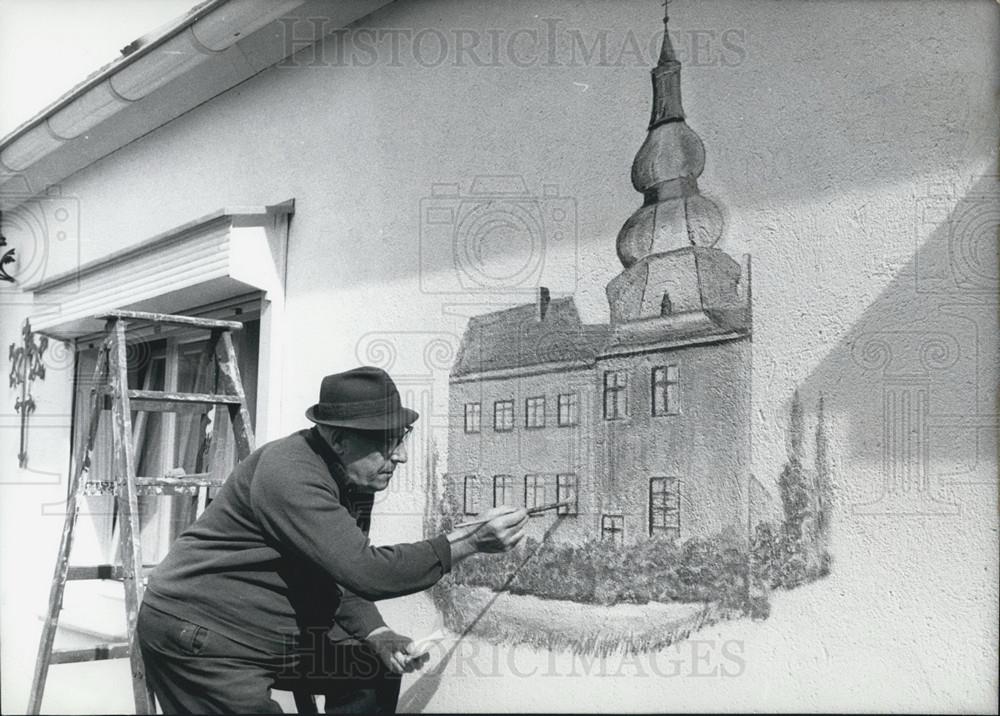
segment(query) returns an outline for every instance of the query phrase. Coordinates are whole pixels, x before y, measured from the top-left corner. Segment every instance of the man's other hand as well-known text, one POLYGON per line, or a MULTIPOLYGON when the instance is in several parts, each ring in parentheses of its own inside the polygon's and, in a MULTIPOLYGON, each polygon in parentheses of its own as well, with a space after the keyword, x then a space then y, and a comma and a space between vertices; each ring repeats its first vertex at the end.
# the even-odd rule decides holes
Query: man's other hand
POLYGON ((397 674, 409 673, 420 669, 426 664, 430 657, 428 653, 419 654, 416 650, 414 641, 409 637, 399 634, 385 626, 370 633, 366 639, 389 670, 397 674))

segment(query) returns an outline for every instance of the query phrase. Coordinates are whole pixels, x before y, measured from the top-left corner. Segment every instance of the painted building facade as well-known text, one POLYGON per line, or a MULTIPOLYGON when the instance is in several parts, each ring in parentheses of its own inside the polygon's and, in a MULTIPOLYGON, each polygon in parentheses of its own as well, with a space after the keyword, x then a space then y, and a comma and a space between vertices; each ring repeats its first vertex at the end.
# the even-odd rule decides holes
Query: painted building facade
POLYGON ((624 270, 606 285, 611 324, 582 325, 572 297, 552 300, 548 288, 541 288, 534 303, 471 319, 451 373, 448 486, 467 515, 501 504, 529 507, 568 501, 555 512, 536 514, 534 535, 579 541, 591 538, 633 541, 661 533, 679 539, 745 528, 749 467, 751 293, 749 256, 741 265, 716 246, 724 230, 721 209, 697 189, 706 158, 702 141, 686 124, 680 93, 680 68, 665 21, 661 54, 653 72, 653 109, 646 140, 633 161, 632 184, 645 200, 619 231, 616 249, 624 270))

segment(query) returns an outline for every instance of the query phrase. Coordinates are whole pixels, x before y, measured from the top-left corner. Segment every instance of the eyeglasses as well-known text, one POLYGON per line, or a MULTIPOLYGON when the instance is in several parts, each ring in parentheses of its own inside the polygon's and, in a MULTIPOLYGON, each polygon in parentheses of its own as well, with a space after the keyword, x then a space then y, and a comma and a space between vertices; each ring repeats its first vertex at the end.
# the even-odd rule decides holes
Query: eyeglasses
POLYGON ((387 436, 386 444, 387 446, 391 444, 391 449, 386 453, 390 456, 395 453, 402 447, 413 430, 413 426, 406 426, 401 434, 394 441, 387 436))
POLYGON ((393 455, 402 447, 413 430, 413 426, 406 426, 401 433, 397 431, 379 431, 355 430, 355 432, 363 436, 366 441, 374 445, 377 445, 386 457, 393 455))

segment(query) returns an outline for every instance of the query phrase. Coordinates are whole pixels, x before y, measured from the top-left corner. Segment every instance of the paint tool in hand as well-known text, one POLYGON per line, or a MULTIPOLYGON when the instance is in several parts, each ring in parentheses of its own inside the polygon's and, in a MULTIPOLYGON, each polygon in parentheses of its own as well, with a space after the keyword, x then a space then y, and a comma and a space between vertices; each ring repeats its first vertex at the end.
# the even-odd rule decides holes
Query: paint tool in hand
MULTIPOLYGON (((571 507, 572 501, 566 500, 562 501, 538 506, 526 509, 529 515, 536 514, 564 507, 571 507)), ((454 526, 454 529, 469 527, 484 524, 490 520, 486 519, 477 519, 460 523, 454 526)))
POLYGON ((429 653, 430 649, 437 643, 447 638, 447 634, 441 629, 438 629, 422 639, 415 641, 411 651, 406 657, 407 661, 418 659, 429 653))

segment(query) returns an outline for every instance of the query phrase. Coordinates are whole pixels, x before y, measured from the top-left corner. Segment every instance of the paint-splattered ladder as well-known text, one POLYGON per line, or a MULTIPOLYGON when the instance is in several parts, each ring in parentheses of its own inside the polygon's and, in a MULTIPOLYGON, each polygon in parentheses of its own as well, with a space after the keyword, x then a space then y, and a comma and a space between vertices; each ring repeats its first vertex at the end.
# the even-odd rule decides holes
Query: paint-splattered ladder
POLYGON ((199 489, 203 497, 209 487, 219 487, 224 480, 209 473, 166 477, 136 477, 131 411, 186 412, 216 410, 209 445, 219 446, 221 409, 227 409, 234 434, 237 460, 243 460, 253 449, 254 439, 244 391, 240 378, 232 332, 243 327, 238 322, 129 311, 116 311, 97 317, 106 320, 106 333, 98 355, 91 398, 88 438, 78 446, 69 491, 66 516, 37 658, 30 697, 29 714, 40 713, 49 665, 118 658, 130 658, 136 714, 154 714, 154 698, 145 678, 145 670, 136 639, 136 621, 143 590, 143 574, 150 566, 142 565, 137 495, 189 494, 199 489), (211 331, 211 337, 200 359, 206 370, 214 359, 216 372, 214 393, 181 393, 128 389, 126 326, 129 320, 148 325, 164 324, 211 331), (91 480, 84 480, 84 472, 89 475, 100 415, 110 409, 112 420, 112 461, 108 492, 114 494, 120 517, 121 565, 69 566, 73 535, 81 497, 94 494, 91 480), (128 640, 122 643, 97 645, 84 649, 52 649, 67 580, 116 579, 124 583, 128 640))

